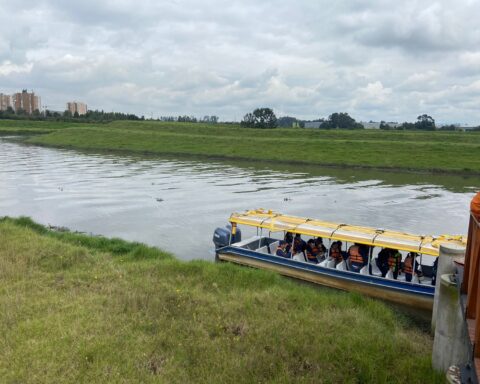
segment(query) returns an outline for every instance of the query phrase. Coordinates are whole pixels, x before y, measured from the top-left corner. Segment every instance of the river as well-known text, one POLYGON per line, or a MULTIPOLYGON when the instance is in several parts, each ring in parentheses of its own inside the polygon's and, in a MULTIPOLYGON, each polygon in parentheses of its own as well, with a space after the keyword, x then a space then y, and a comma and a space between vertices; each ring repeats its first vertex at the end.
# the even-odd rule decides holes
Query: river
POLYGON ((73 230, 142 242, 167 250, 184 260, 197 259, 214 260, 212 237, 215 227, 225 225, 231 212, 261 207, 289 214, 333 221, 413 232, 419 234, 464 234, 467 230, 469 202, 480 185, 479 177, 445 176, 296 166, 292 167, 271 164, 210 162, 205 160, 126 156, 55 149, 20 144, 7 138, 0 138, 0 216, 29 216, 40 223, 67 227, 73 230))

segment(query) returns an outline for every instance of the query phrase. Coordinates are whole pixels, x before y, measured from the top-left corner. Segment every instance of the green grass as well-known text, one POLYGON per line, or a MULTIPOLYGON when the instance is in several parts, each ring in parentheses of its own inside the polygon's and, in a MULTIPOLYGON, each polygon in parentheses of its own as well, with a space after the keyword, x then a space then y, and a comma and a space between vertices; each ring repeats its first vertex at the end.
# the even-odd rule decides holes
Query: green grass
POLYGON ((90 150, 100 150, 167 155, 182 155, 230 159, 241 159, 282 163, 313 165, 353 166, 373 168, 472 174, 480 174, 480 132, 419 132, 364 130, 348 131, 336 130, 296 129, 281 129, 267 130, 242 128, 237 125, 212 125, 187 123, 137 122, 118 121, 107 124, 82 124, 42 122, 0 121, 0 133, 45 133, 28 139, 30 143, 51 146, 90 150))
POLYGON ((272 273, 224 264, 204 262, 181 262, 159 250, 135 243, 68 233, 52 232, 26 218, 14 219, 4 218, 0 222, 0 376, 5 383, 127 382, 194 383, 313 383, 405 383, 443 382, 442 376, 430 368, 432 338, 417 328, 410 320, 377 301, 346 293, 319 289, 295 283, 272 273))

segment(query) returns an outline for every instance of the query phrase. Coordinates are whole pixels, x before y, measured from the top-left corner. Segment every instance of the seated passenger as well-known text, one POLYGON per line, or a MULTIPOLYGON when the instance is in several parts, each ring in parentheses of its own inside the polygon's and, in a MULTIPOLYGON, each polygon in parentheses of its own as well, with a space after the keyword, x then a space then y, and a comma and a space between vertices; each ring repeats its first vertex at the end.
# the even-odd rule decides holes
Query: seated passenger
POLYGON ((341 244, 343 244, 339 241, 334 241, 336 242, 333 242, 330 248, 329 255, 331 258, 335 260, 336 264, 337 264, 344 260, 343 253, 342 255, 341 248, 341 244))
POLYGON ((388 260, 389 271, 390 270, 391 270, 393 274, 393 279, 397 279, 400 269, 400 265, 402 257, 401 253, 397 250, 390 249, 388 260))
POLYGON ((291 258, 286 250, 287 244, 285 241, 280 241, 275 254, 278 256, 286 258, 291 258))
POLYGON ((297 254, 298 253, 303 253, 304 257, 306 257, 306 242, 302 239, 300 234, 296 234, 294 239, 293 240, 293 255, 297 254))
POLYGON ((381 272, 382 273, 382 277, 385 277, 389 269, 388 259, 391 250, 387 248, 383 248, 378 254, 376 262, 377 266, 381 272))
POLYGON ((414 274, 417 274, 418 270, 418 263, 414 262, 418 254, 414 252, 409 252, 411 253, 408 253, 404 261, 403 267, 403 271, 405 274, 405 279, 407 282, 411 282, 414 274), (415 267, 414 269, 414 265, 415 263, 415 267))
POLYGON ((348 252, 350 261, 351 269, 351 271, 356 272, 358 273, 368 261, 369 260, 364 260, 364 258, 360 252, 360 246, 356 244, 355 244, 350 247, 348 252))
POLYGON ((318 254, 317 249, 315 246, 314 240, 313 239, 309 239, 306 246, 306 253, 307 261, 313 263, 318 263, 317 254, 318 254))
POLYGON ((291 245, 293 242, 293 234, 290 232, 286 232, 284 238, 284 240, 286 243, 291 245))
POLYGON ((325 258, 327 251, 326 247, 324 246, 323 241, 321 237, 319 237, 315 239, 314 244, 314 252, 316 252, 317 260, 321 261, 325 258))

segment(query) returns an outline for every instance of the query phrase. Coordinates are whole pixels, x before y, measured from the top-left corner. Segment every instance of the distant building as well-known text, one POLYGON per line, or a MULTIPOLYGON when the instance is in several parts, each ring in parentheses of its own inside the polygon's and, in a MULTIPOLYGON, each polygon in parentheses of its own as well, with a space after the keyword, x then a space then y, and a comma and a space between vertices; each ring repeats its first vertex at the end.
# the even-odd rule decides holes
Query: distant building
POLYGON ((15 112, 22 110, 26 112, 24 113, 31 114, 36 110, 40 111, 41 105, 40 97, 35 95, 34 92, 29 93, 25 89, 20 93, 16 93, 12 95, 12 106, 15 112))
POLYGON ((304 127, 307 128, 320 128, 320 125, 324 122, 322 121, 318 121, 314 122, 305 122, 304 125, 305 123, 304 127))
MULTIPOLYGON (((381 122, 376 122, 372 121, 366 122, 361 121, 360 124, 362 124, 365 129, 380 129, 381 122)), ((392 128, 397 128, 400 124, 397 122, 385 122, 384 124, 389 126, 392 128)))
POLYGON ((87 105, 84 103, 73 101, 74 102, 69 102, 67 103, 67 107, 66 109, 73 115, 76 113, 78 113, 78 115, 85 115, 87 112, 87 105))
POLYGON ((6 95, 2 93, 0 93, 0 111, 6 111, 8 107, 12 107, 11 101, 11 97, 10 95, 6 95))

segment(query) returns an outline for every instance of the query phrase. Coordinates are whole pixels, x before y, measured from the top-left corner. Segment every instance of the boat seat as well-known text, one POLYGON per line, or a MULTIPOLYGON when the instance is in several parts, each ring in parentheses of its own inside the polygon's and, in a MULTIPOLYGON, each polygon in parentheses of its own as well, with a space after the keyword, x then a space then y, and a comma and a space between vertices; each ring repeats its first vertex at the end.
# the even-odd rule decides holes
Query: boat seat
POLYGON ((382 275, 382 273, 378 267, 376 263, 376 259, 374 259, 370 265, 371 265, 372 269, 372 275, 381 277, 382 275))
POLYGON ((362 267, 362 268, 359 273, 363 275, 369 275, 369 268, 367 264, 366 266, 362 267))
POLYGON ((267 246, 263 246, 263 247, 257 249, 256 251, 261 253, 268 254, 269 254, 267 246))
POLYGON ((406 281, 406 278, 404 273, 401 274, 400 273, 397 277, 397 280, 400 281, 406 281))
POLYGON ((393 273, 391 270, 389 270, 386 275, 385 278, 391 280, 395 279, 394 278, 393 273))
POLYGON ((347 270, 347 267, 345 261, 343 261, 337 264, 335 268, 338 270, 343 270, 343 271, 347 270))
POLYGON ((275 254, 278 246, 279 245, 279 241, 276 241, 272 243, 268 246, 271 254, 275 254))
POLYGON ((419 276, 415 274, 412 279, 412 282, 415 284, 420 284, 420 282, 418 277, 419 276))
POLYGON ((319 266, 324 267, 328 267, 328 262, 331 261, 327 258, 325 259, 319 263, 319 266))
POLYGON ((297 261, 306 262, 305 258, 303 254, 303 253, 299 252, 301 253, 298 253, 293 256, 293 260, 297 261))
POLYGON ((329 259, 331 260, 327 260, 327 265, 325 265, 329 268, 335 268, 336 262, 334 259, 329 259))
POLYGON ((430 278, 426 278, 425 280, 425 278, 421 280, 420 283, 420 284, 424 285, 428 285, 431 286, 432 284, 432 279, 430 278))

